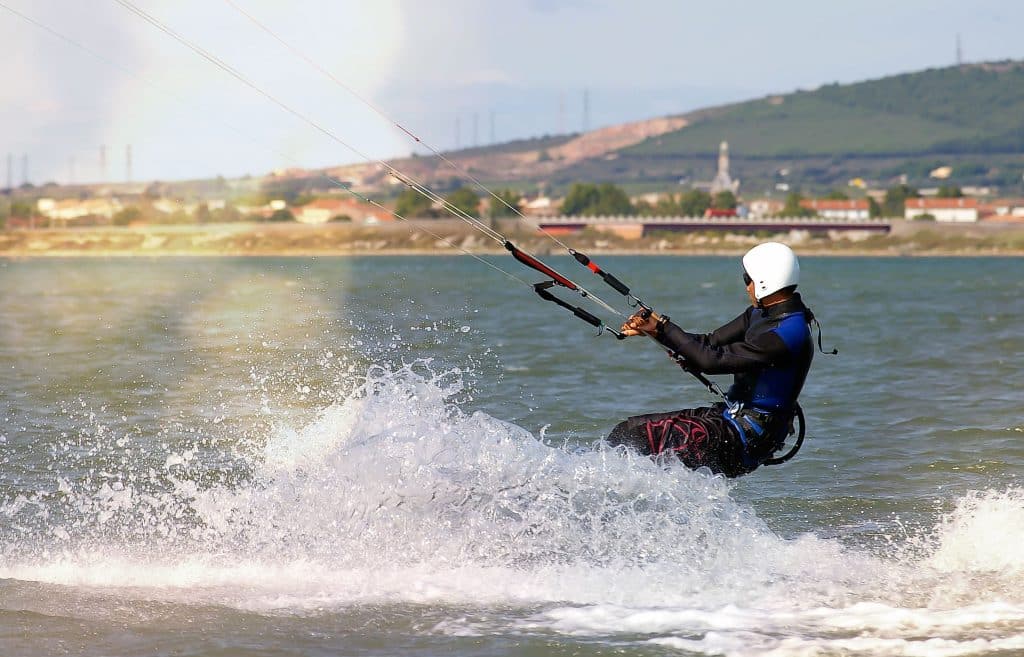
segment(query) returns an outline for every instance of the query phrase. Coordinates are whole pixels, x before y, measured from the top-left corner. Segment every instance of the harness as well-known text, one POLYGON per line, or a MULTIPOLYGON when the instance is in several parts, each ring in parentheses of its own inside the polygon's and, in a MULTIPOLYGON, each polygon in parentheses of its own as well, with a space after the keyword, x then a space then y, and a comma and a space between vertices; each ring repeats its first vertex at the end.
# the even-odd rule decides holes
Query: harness
POLYGON ((776 437, 768 453, 773 454, 784 446, 786 437, 798 432, 793 423, 799 419, 799 429, 796 440, 792 448, 782 456, 760 459, 752 454, 752 443, 770 433, 779 420, 778 414, 759 408, 746 406, 741 402, 731 402, 727 400, 722 415, 736 430, 742 445, 742 463, 751 469, 761 465, 776 465, 784 463, 794 457, 801 447, 805 437, 805 420, 802 409, 798 403, 794 403, 794 411, 788 422, 785 433, 781 432, 776 437))

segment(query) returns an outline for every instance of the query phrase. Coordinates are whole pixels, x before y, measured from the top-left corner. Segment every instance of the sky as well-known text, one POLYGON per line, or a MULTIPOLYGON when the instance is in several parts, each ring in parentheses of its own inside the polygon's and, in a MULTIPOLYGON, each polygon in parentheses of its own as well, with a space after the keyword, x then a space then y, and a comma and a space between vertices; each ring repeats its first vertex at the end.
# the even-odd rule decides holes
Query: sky
POLYGON ((835 82, 845 83, 955 64, 958 34, 965 62, 1023 58, 1024 3, 1014 0, 901 0, 845 2, 806 0, 691 2, 687 0, 135 0, 129 1, 238 71, 258 89, 242 83, 113 0, 0 0, 0 145, 0 188, 10 174, 13 183, 74 182, 168 180, 266 173, 283 167, 316 167, 426 152, 393 124, 398 122, 435 148, 443 150, 639 120, 835 82), (260 29, 232 3, 271 28, 291 49, 260 29), (329 71, 345 87, 328 80, 296 52, 329 71), (63 37, 12 14, 11 8, 63 37), (382 117, 348 90, 383 112, 382 117))

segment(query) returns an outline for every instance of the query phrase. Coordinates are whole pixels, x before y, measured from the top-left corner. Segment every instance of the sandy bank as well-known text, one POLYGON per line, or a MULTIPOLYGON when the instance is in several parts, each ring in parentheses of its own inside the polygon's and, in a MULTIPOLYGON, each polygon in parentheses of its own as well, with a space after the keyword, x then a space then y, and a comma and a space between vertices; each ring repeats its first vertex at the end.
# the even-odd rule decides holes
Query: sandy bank
MULTIPOLYGON (((216 256, 380 256, 478 254, 506 254, 501 245, 455 219, 360 226, 337 224, 313 226, 298 224, 229 224, 83 228, 0 231, 0 257, 66 257, 89 256, 105 257, 216 256)), ((1024 225, 988 223, 968 225, 949 225, 924 222, 897 222, 889 235, 857 233, 811 234, 806 232, 739 234, 716 232, 686 233, 656 233, 639 240, 625 240, 589 230, 559 238, 576 248, 595 254, 648 255, 732 255, 742 253, 754 243, 774 238, 792 244, 801 254, 840 256, 1024 256, 1024 225)), ((562 253, 561 249, 544 235, 516 230, 516 224, 498 226, 518 246, 536 254, 562 253)))

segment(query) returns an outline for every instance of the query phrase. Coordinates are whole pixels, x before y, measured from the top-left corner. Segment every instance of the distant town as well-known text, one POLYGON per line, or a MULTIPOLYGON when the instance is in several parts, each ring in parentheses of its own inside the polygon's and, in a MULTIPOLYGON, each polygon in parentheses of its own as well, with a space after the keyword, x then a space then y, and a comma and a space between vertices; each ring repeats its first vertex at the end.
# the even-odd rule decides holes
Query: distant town
POLYGON ((432 200, 412 189, 402 189, 401 182, 386 175, 343 180, 330 173, 291 169, 260 178, 222 179, 184 183, 160 183, 77 186, 27 185, 4 191, 0 207, 0 225, 8 231, 108 226, 123 227, 176 224, 211 224, 247 222, 374 225, 400 218, 419 219, 441 218, 461 213, 477 218, 494 219, 520 215, 546 229, 567 232, 593 227, 627 238, 641 238, 646 231, 698 230, 755 231, 801 228, 827 230, 887 230, 890 219, 947 223, 1024 222, 1024 199, 1000 197, 993 188, 959 187, 944 182, 953 172, 951 167, 939 167, 931 174, 936 186, 916 189, 900 182, 886 188, 872 188, 859 178, 850 180, 847 188, 809 197, 781 186, 773 196, 749 196, 740 193, 740 183, 730 172, 728 143, 721 143, 717 169, 709 181, 678 185, 678 189, 629 195, 616 184, 574 183, 563 196, 499 188, 493 197, 481 189, 461 185, 432 200))

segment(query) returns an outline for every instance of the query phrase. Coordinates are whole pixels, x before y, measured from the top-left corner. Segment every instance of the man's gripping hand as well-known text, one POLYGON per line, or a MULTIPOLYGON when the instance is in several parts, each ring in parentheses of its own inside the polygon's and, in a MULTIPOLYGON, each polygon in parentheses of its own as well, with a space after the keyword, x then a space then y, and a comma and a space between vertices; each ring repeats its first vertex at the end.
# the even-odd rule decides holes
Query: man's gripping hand
POLYGON ((662 319, 657 313, 642 310, 630 316, 622 326, 620 330, 623 335, 629 337, 641 335, 646 335, 655 336, 662 319))

